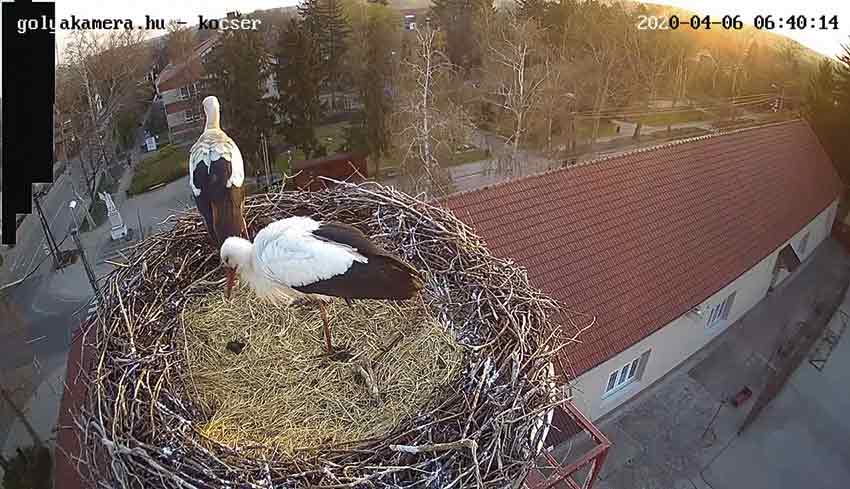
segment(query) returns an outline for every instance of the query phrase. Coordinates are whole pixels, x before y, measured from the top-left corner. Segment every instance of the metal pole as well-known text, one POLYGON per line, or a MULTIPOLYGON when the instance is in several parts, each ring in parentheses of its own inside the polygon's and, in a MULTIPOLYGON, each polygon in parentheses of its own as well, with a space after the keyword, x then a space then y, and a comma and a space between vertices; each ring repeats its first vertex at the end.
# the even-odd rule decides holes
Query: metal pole
POLYGON ((76 224, 76 218, 74 218, 74 224, 71 230, 71 234, 79 252, 89 281, 98 302, 100 302, 100 292, 95 275, 91 267, 79 238, 77 225, 76 224))
POLYGON ((40 195, 35 195, 33 199, 36 205, 40 220, 50 252, 53 257, 54 263, 54 268, 58 269, 60 264, 58 250, 54 239, 50 231, 49 226, 43 212, 43 210, 40 204, 40 195))

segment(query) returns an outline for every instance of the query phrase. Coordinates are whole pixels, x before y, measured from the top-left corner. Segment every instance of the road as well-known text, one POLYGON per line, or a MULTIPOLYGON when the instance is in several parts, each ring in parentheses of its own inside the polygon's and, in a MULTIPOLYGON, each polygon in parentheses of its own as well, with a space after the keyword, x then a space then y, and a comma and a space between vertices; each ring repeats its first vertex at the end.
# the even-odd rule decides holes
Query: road
MULTIPOLYGON (((4 252, 4 263, 0 272, 0 287, 22 278, 37 264, 46 256, 43 250, 44 237, 37 215, 34 214, 26 217, 18 229, 16 246, 4 252)), ((59 243, 67 234, 72 218, 68 205, 71 200, 79 198, 74 193, 75 188, 79 190, 84 189, 82 173, 78 160, 75 160, 67 165, 66 172, 59 176, 47 195, 41 201, 55 238, 59 243)), ((48 259, 44 268, 49 268, 50 263, 48 259)), ((38 272, 43 273, 43 269, 38 272)))

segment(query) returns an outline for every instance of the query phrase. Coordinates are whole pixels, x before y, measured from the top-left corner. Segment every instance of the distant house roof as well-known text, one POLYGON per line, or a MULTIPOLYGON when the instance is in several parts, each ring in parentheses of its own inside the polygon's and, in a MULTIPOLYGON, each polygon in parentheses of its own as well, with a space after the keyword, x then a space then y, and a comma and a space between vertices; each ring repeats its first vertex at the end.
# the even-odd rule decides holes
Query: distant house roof
POLYGON ((347 166, 349 162, 353 163, 365 160, 365 156, 352 153, 336 153, 323 157, 307 160, 292 161, 292 166, 293 170, 302 170, 327 165, 337 165, 341 164, 347 166))
POLYGON ((596 316, 596 324, 564 351, 577 375, 587 371, 643 339, 696 306, 767 256, 838 197, 841 185, 829 159, 812 130, 802 120, 684 140, 451 196, 442 203, 475 229, 495 254, 512 259, 527 268, 531 282, 569 309, 596 316))

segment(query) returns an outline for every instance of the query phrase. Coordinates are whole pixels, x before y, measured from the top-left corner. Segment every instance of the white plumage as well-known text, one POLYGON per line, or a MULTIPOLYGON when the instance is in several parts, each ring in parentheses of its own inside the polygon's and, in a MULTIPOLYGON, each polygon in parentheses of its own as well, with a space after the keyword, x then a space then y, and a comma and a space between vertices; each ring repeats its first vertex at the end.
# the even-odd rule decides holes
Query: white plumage
POLYGON ((222 259, 226 266, 234 265, 238 271, 241 279, 248 283, 259 297, 285 303, 306 295, 291 288, 307 285, 345 273, 355 262, 368 263, 368 259, 350 246, 317 238, 313 233, 322 223, 307 217, 291 217, 269 224, 257 234, 253 243, 240 238, 227 238, 221 250, 222 259))
POLYGON ((199 196, 202 191, 194 185, 193 178, 196 167, 201 163, 205 164, 209 172, 213 162, 223 158, 230 162, 232 171, 231 175, 226 184, 228 188, 232 186, 241 187, 244 180, 244 167, 242 155, 236 144, 220 127, 220 107, 217 97, 209 96, 204 99, 203 104, 206 117, 205 130, 190 150, 189 167, 189 183, 195 197, 199 196))
POLYGON ((331 334, 324 303, 331 298, 401 300, 410 299, 421 290, 423 283, 420 273, 405 262, 380 248, 355 227, 340 223, 316 221, 308 217, 292 217, 269 224, 256 235, 254 243, 237 236, 227 237, 221 248, 221 261, 227 272, 226 294, 228 298, 237 273, 259 297, 281 304, 288 304, 297 299, 318 300, 325 334, 325 348, 329 354, 333 353, 331 334))

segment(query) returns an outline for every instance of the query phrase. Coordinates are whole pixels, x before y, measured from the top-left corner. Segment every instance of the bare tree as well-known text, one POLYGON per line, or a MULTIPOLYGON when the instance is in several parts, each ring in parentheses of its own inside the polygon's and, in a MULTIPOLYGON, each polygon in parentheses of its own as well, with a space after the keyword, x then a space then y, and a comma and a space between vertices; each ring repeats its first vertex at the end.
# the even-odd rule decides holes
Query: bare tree
MULTIPOLYGON (((645 101, 647 107, 657 98, 659 86, 663 81, 664 75, 670 72, 674 59, 674 52, 667 36, 658 36, 656 32, 635 30, 626 30, 624 38, 624 50, 630 54, 624 58, 628 66, 629 76, 631 74, 633 95, 639 100, 645 101)), ((633 137, 639 137, 643 122, 638 118, 633 137)))
POLYGON ((440 32, 428 26, 415 28, 414 53, 402 62, 403 78, 403 92, 399 98, 395 118, 400 129, 394 136, 397 145, 402 151, 402 173, 410 180, 410 192, 427 194, 434 190, 443 195, 450 193, 451 177, 441 163, 452 155, 456 148, 471 139, 472 125, 469 117, 463 109, 446 96, 446 87, 455 71, 444 50, 444 41, 440 32))
POLYGON ((167 27, 166 41, 168 58, 171 63, 178 64, 184 63, 190 58, 195 46, 195 35, 191 28, 184 25, 179 24, 176 20, 172 20, 167 27))
POLYGON ((67 114, 75 119, 76 132, 82 146, 87 146, 92 153, 97 153, 92 167, 95 174, 111 159, 106 148, 112 148, 111 138, 116 122, 116 115, 127 105, 134 102, 142 80, 150 64, 150 51, 143 42, 144 32, 136 30, 120 30, 107 33, 99 33, 92 31, 77 31, 72 33, 66 52, 67 66, 74 75, 67 82, 79 84, 65 88, 70 92, 82 94, 83 103, 72 105, 76 112, 67 114))
POLYGON ((511 149, 511 161, 513 166, 517 164, 520 145, 528 129, 530 117, 539 107, 551 69, 549 54, 544 46, 543 31, 533 19, 521 19, 514 10, 506 10, 494 16, 484 60, 485 85, 490 101, 510 116, 512 123, 511 133, 506 142, 511 149))
POLYGON ((635 29, 632 24, 623 20, 627 15, 621 6, 609 6, 599 3, 594 3, 581 10, 582 20, 587 29, 583 42, 584 50, 592 63, 595 76, 595 86, 593 100, 593 126, 590 143, 591 147, 595 144, 599 131, 601 116, 611 97, 626 86, 628 81, 623 75, 624 63, 628 53, 624 39, 635 29))

